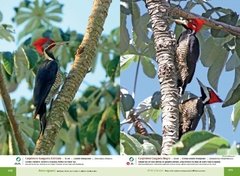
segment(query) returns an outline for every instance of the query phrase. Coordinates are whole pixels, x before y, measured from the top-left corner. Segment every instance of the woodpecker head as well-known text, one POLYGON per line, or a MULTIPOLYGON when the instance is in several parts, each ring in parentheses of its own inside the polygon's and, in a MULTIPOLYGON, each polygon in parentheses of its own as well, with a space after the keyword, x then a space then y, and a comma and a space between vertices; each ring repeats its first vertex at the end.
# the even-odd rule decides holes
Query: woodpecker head
POLYGON ((49 51, 56 45, 54 44, 55 42, 49 38, 40 38, 36 40, 33 44, 33 45, 39 54, 42 55, 44 54, 45 49, 49 51), (52 46, 49 46, 50 45, 52 46))
POLYGON ((195 33, 199 32, 204 24, 205 24, 205 20, 199 18, 195 18, 193 19, 189 19, 186 27, 189 29, 193 30, 195 33))
POLYGON ((210 104, 219 102, 223 102, 218 96, 211 88, 207 87, 204 85, 203 84, 200 80, 197 79, 198 82, 200 86, 202 96, 201 98, 203 102, 203 104, 210 104))
POLYGON ((184 28, 189 29, 190 29, 195 33, 199 32, 203 26, 206 22, 205 20, 198 18, 192 18, 194 19, 183 20, 179 19, 175 19, 175 22, 178 24, 180 24, 184 26, 184 28))

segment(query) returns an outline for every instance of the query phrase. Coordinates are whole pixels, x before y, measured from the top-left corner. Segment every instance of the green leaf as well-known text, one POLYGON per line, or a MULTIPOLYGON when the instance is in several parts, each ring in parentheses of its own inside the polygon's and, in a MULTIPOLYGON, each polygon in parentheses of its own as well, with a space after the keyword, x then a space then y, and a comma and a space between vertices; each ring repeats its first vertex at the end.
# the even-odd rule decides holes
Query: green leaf
POLYGON ((70 53, 70 49, 67 47, 63 45, 60 46, 55 50, 54 55, 57 56, 61 66, 66 69, 67 65, 71 59, 71 57, 69 57, 70 53))
POLYGON ((238 37, 236 37, 236 46, 235 50, 238 56, 239 59, 240 57, 240 38, 238 37))
POLYGON ((234 131, 235 131, 239 122, 240 118, 240 101, 239 101, 234 105, 232 115, 231 113, 231 118, 234 131))
POLYGON ((235 76, 232 88, 230 89, 224 102, 222 106, 222 107, 226 107, 231 105, 234 104, 240 100, 240 67, 237 67, 235 70, 235 76))
POLYGON ((121 102, 123 109, 125 112, 131 110, 133 107, 135 103, 135 102, 133 98, 130 94, 122 94, 121 97, 121 102))
POLYGON ((49 19, 56 22, 61 22, 62 20, 63 19, 59 16, 54 15, 51 15, 47 16, 47 19, 49 19))
POLYGON ((158 155, 156 147, 151 143, 146 140, 142 141, 145 143, 142 144, 143 150, 143 155, 158 155))
POLYGON ((158 91, 154 92, 154 94, 152 96, 151 100, 151 104, 152 108, 159 110, 161 107, 161 92, 159 91, 158 91))
POLYGON ((116 106, 111 106, 106 109, 103 114, 102 119, 106 119, 106 134, 108 138, 108 140, 109 138, 114 147, 115 146, 119 145, 120 133, 120 124, 119 117, 117 115, 117 110, 116 106))
POLYGON ((140 116, 145 119, 151 119, 156 123, 158 120, 160 116, 161 112, 160 108, 159 110, 152 108, 151 108, 146 111, 142 113, 141 114, 140 116))
POLYGON ((204 155, 216 153, 219 148, 225 148, 229 147, 229 143, 224 139, 218 136, 206 131, 202 131, 196 132, 192 131, 183 135, 179 142, 176 143, 172 148, 172 154, 179 155, 204 155))
POLYGON ((123 3, 120 3, 120 12, 126 15, 130 15, 131 13, 132 5, 130 1, 127 1, 123 3))
POLYGON ((59 3, 60 2, 54 0, 49 3, 50 2, 41 1, 39 4, 39 1, 32 1, 28 3, 28 5, 22 3, 21 2, 19 7, 17 8, 16 13, 14 20, 17 24, 18 25, 22 25, 24 29, 19 33, 18 39, 21 39, 28 34, 33 32, 37 29, 42 26, 47 27, 53 22, 58 22, 62 21, 61 14, 63 5, 59 3))
POLYGON ((227 71, 231 71, 240 66, 240 59, 237 55, 235 51, 228 60, 226 64, 225 70, 227 71))
POLYGON ((156 109, 152 108, 152 96, 149 97, 140 102, 137 107, 136 110, 140 115, 141 118, 145 120, 144 121, 148 122, 151 118, 155 123, 157 121, 160 115, 161 111, 160 109, 156 109))
POLYGON ((214 114, 210 105, 206 105, 205 108, 207 112, 208 116, 209 122, 208 130, 212 132, 215 130, 216 122, 216 120, 214 114))
POLYGON ((180 25, 176 25, 174 30, 175 36, 176 34, 176 39, 178 39, 180 35, 183 31, 183 27, 180 25))
POLYGON ((219 148, 225 147, 229 147, 229 143, 224 139, 219 137, 214 137, 212 138, 207 140, 203 142, 199 143, 192 147, 191 148, 188 153, 188 155, 203 155, 216 153, 219 148))
POLYGON ((0 11, 0 23, 2 21, 3 17, 2 13, 0 11))
POLYGON ((36 66, 36 64, 38 60, 38 55, 35 50, 34 50, 30 48, 25 48, 27 49, 22 48, 22 49, 24 53, 28 64, 27 63, 28 69, 31 69, 36 66))
POLYGON ((217 154, 223 156, 234 156, 239 155, 237 148, 237 146, 235 142, 231 147, 232 148, 226 148, 218 149, 217 154))
POLYGON ((96 136, 98 129, 98 125, 101 119, 101 115, 102 116, 99 112, 98 114, 96 114, 92 116, 85 122, 81 128, 79 133, 80 135, 81 142, 85 142, 87 140, 88 143, 90 144, 94 144, 96 137, 96 136))
POLYGON ((141 7, 139 7, 137 2, 132 2, 131 5, 131 11, 133 26, 135 26, 134 22, 135 24, 135 20, 139 19, 141 15, 140 8, 141 7))
POLYGON ((22 135, 26 146, 28 148, 29 154, 32 154, 33 153, 35 148, 35 144, 31 138, 32 137, 27 136, 23 131, 22 135))
POLYGON ((150 58, 145 57, 141 57, 141 62, 143 69, 144 73, 149 77, 151 78, 155 78, 156 75, 156 71, 155 66, 152 62, 150 58))
POLYGON ((126 20, 127 22, 127 16, 125 14, 121 13, 121 19, 120 32, 121 30, 120 35, 121 38, 120 43, 120 51, 122 55, 126 50, 127 50, 129 46, 130 38, 127 27, 126 24, 127 26, 126 20))
POLYGON ((29 12, 19 11, 17 17, 16 15, 15 20, 18 25, 23 23, 27 21, 29 21, 30 18, 28 17, 32 14, 29 12))
POLYGON ((6 71, 9 75, 13 75, 12 74, 14 67, 14 63, 13 54, 10 52, 3 52, 2 55, 3 66, 6 71))
POLYGON ((202 48, 201 53, 201 60, 204 66, 209 67, 208 74, 208 79, 211 86, 217 91, 218 83, 220 75, 224 67, 226 61, 228 57, 229 52, 216 41, 211 37, 207 39, 208 40, 204 43, 201 43, 202 48))
POLYGON ((208 18, 213 14, 211 13, 217 12, 221 12, 225 14, 230 14, 234 12, 230 9, 228 9, 220 7, 214 7, 216 8, 212 8, 205 11, 202 15, 204 17, 208 18))
POLYGON ((52 30, 52 37, 54 41, 62 41, 61 33, 59 28, 54 27, 52 30))
POLYGON ((76 126, 75 124, 71 124, 71 125, 68 131, 68 138, 71 137, 71 141, 70 139, 69 142, 66 143, 66 150, 65 154, 72 155, 76 154, 77 150, 77 146, 76 148, 77 143, 76 134, 77 134, 76 131, 76 126))
POLYGON ((139 56, 133 55, 124 55, 120 57, 120 63, 121 71, 122 71, 128 68, 131 63, 135 61, 134 60, 139 56))
POLYGON ((206 130, 207 119, 206 118, 206 111, 205 113, 206 109, 204 109, 204 112, 202 116, 201 115, 202 126, 202 130, 206 130))
POLYGON ((109 61, 107 69, 107 73, 108 75, 111 79, 112 80, 114 81, 115 77, 115 76, 117 73, 120 61, 120 56, 116 55, 113 59, 109 61))
POLYGON ((122 145, 120 153, 122 154, 131 155, 142 155, 143 153, 143 149, 142 145, 138 142, 138 140, 133 137, 132 136, 127 134, 128 133, 120 132, 120 139, 121 139, 120 141, 121 147, 122 145))
POLYGON ((191 1, 188 1, 185 7, 184 6, 184 10, 188 11, 189 12, 190 12, 192 8, 193 8, 198 4, 191 1))
POLYGON ((147 141, 153 145, 154 145, 158 154, 161 154, 162 140, 162 136, 161 136, 157 134, 152 133, 147 136, 145 136, 137 133, 135 134, 131 135, 135 138, 142 144, 145 142, 143 141, 147 141))
MULTIPOLYGON (((224 23, 234 26, 236 25, 238 18, 238 14, 236 12, 232 12, 232 13, 222 16, 218 19, 216 21, 224 22, 224 23)), ((211 33, 213 37, 225 37, 229 35, 230 34, 221 30, 211 29, 211 33)))
POLYGON ((14 61, 15 71, 17 79, 17 82, 19 82, 23 79, 25 78, 29 71, 27 67, 28 64, 25 56, 21 48, 20 48, 15 52, 14 57, 14 61))
POLYGON ((66 143, 70 142, 70 139, 68 135, 68 131, 66 129, 62 128, 61 129, 59 133, 59 135, 60 139, 66 143))
POLYGON ((12 26, 10 25, 5 24, 1 24, 0 27, 0 39, 4 39, 9 42, 14 41, 14 38, 12 34, 13 33, 12 26))
POLYGON ((145 14, 138 18, 139 19, 134 19, 133 25, 133 29, 136 35, 136 39, 135 41, 136 47, 138 51, 144 51, 144 49, 146 45, 146 44, 150 39, 148 37, 148 26, 147 28, 150 18, 150 17, 148 13, 145 13, 145 14))

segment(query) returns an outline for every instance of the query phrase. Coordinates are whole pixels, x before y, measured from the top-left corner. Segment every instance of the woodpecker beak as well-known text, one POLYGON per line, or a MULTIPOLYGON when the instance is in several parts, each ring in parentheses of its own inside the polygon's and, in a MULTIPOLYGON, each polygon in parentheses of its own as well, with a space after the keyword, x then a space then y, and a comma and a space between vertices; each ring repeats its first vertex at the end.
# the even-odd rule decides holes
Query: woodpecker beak
POLYGON ((174 19, 175 23, 179 25, 187 26, 188 22, 187 20, 181 19, 174 19))

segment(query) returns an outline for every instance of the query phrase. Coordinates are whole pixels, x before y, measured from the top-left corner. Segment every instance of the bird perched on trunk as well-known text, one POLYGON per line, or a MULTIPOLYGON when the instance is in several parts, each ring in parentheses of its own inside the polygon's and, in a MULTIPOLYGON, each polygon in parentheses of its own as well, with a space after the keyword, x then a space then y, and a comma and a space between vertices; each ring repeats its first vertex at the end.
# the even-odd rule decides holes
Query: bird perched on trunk
POLYGON ((205 105, 219 102, 223 102, 222 101, 214 91, 210 88, 205 86, 198 80, 198 82, 200 86, 201 93, 201 97, 197 97, 191 98, 185 101, 179 105, 179 122, 180 126, 179 131, 179 140, 183 134, 189 131, 195 130, 202 115, 204 111, 204 107, 205 105))
MULTIPOLYGON (((62 83, 62 76, 59 70, 58 63, 57 63, 55 58, 51 51, 52 48, 56 45, 54 41, 49 38, 40 38, 34 42, 33 45, 38 53, 45 59, 41 65, 39 67, 36 75, 34 91, 33 92, 33 103, 36 109, 34 114, 34 118, 36 118, 40 120, 40 135, 43 135, 45 130, 47 121, 46 118, 46 108, 47 104, 52 103, 53 100, 58 91, 59 88, 62 83)), ((51 104, 50 107, 51 109, 51 104)))
POLYGON ((180 95, 184 94, 185 89, 188 83, 190 83, 193 77, 198 59, 199 58, 200 48, 198 38, 196 37, 196 33, 200 31, 205 22, 204 20, 196 18, 197 19, 189 19, 188 21, 184 20, 175 20, 176 23, 179 23, 183 25, 186 30, 182 32, 177 41, 176 55, 176 59, 178 72, 179 78, 178 76, 177 86, 179 87, 180 91, 180 95))

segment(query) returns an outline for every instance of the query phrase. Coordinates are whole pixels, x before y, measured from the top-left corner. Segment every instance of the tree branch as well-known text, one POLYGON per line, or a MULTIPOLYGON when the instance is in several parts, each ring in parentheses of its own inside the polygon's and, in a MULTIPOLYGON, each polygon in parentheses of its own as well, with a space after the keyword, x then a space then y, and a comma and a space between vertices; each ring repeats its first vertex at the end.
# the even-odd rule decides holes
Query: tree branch
POLYGON ((175 16, 179 17, 180 16, 187 19, 193 18, 197 18, 204 19, 206 21, 205 25, 210 27, 211 28, 215 29, 222 30, 231 34, 235 36, 240 36, 240 27, 233 26, 228 24, 211 19, 206 18, 196 14, 184 11, 184 10, 178 7, 171 7, 169 12, 171 16, 175 16))
POLYGON ((79 87, 88 71, 91 66, 93 58, 96 56, 98 41, 100 37, 103 30, 103 26, 108 13, 108 10, 112 0, 94 0, 94 2, 91 14, 89 18, 88 23, 87 29, 82 42, 78 49, 76 53, 74 62, 71 69, 59 94, 57 98, 54 102, 48 119, 48 123, 43 137, 42 135, 37 142, 34 152, 35 156, 36 155, 50 154, 55 142, 57 136, 64 120, 64 114, 68 109, 79 87))
POLYGON ((0 64, 0 92, 6 109, 8 116, 8 120, 10 124, 12 130, 15 138, 17 142, 20 153, 20 154, 25 155, 29 154, 28 153, 27 149, 25 145, 25 143, 23 139, 20 131, 19 126, 15 118, 12 104, 10 96, 7 90, 4 78, 2 72, 2 67, 0 64))
POLYGON ((163 137, 162 146, 162 155, 166 155, 170 154, 172 145, 176 143, 178 139, 179 119, 179 113, 178 106, 179 96, 177 86, 177 76, 175 62, 175 46, 176 40, 173 34, 169 29, 169 25, 168 20, 169 17, 168 10, 170 7, 169 3, 165 0, 146 0, 146 2, 151 20, 153 30, 155 47, 156 53, 156 59, 158 63, 158 76, 160 83, 161 87, 160 92, 161 90, 162 122, 162 133, 163 137))

